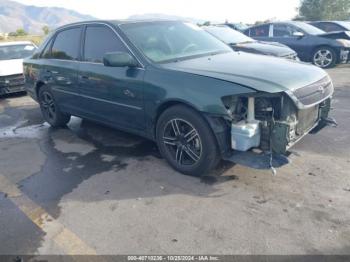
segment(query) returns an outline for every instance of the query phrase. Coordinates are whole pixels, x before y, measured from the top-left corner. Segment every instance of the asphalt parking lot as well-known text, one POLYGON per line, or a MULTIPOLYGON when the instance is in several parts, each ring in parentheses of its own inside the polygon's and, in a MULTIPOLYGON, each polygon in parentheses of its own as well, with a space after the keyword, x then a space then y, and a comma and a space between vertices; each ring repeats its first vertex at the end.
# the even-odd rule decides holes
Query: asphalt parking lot
POLYGON ((278 169, 274 178, 269 170, 257 170, 242 166, 223 162, 211 177, 195 178, 182 175, 172 170, 159 155, 156 146, 152 142, 73 117, 67 129, 54 130, 43 122, 38 106, 29 97, 21 95, 8 96, 0 100, 0 254, 322 254, 350 254, 350 66, 341 66, 329 71, 335 85, 335 91, 332 115, 337 119, 339 126, 322 129, 318 134, 306 136, 303 141, 292 149, 291 163, 278 169))

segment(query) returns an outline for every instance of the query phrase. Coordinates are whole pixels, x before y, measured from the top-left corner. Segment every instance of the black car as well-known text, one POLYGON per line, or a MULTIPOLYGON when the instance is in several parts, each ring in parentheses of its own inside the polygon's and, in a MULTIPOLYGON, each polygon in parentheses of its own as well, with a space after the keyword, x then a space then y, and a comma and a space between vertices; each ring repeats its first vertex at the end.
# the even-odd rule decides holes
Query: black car
POLYGON ((350 31, 350 21, 316 21, 308 23, 326 32, 333 32, 346 31, 350 31))
POLYGON ((312 63, 322 68, 328 68, 333 67, 337 64, 341 63, 345 63, 349 61, 350 45, 350 41, 339 36, 338 32, 334 33, 327 33, 311 25, 304 22, 294 21, 288 22, 279 22, 269 23, 251 27, 245 31, 245 34, 257 40, 277 42, 287 45, 298 53, 298 57, 303 61, 312 63))
POLYGON ((295 51, 284 45, 279 43, 261 42, 255 40, 247 36, 242 33, 232 29, 226 26, 204 26, 203 29, 211 34, 223 42, 229 45, 233 50, 238 51, 242 51, 250 53, 260 54, 273 56, 295 60, 299 60, 295 51))

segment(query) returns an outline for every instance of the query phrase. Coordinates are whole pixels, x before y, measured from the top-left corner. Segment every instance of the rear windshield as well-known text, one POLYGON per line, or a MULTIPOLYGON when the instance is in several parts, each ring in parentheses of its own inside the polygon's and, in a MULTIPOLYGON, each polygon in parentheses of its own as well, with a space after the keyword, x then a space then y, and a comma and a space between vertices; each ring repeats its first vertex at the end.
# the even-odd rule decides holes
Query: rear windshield
POLYGON ((25 44, 21 45, 16 45, 0 46, 0 60, 4 60, 21 59, 28 57, 32 55, 36 49, 37 48, 33 45, 29 44, 25 44))

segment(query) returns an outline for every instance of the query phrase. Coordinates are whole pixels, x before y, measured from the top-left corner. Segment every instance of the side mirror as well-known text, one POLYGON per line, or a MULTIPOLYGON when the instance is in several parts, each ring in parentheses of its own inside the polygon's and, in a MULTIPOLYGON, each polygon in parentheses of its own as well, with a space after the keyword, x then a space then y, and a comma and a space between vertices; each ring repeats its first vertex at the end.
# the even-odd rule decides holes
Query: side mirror
POLYGON ((135 58, 130 55, 130 54, 123 52, 109 52, 111 53, 106 53, 103 58, 103 62, 105 66, 114 67, 136 67, 139 65, 135 58))
POLYGON ((304 33, 300 32, 294 32, 293 35, 294 37, 301 38, 305 36, 304 33))

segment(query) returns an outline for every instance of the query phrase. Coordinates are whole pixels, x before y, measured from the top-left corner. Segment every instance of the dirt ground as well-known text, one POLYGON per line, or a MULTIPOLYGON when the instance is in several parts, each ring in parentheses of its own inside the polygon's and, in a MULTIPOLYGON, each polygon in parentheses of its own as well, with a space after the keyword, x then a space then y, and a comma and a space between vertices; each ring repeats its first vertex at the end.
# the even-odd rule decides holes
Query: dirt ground
POLYGON ((199 179, 182 175, 172 170, 160 156, 154 143, 74 117, 66 129, 54 130, 44 123, 36 103, 27 96, 8 96, 0 100, 0 254, 322 254, 350 254, 350 66, 342 66, 329 71, 335 84, 334 109, 331 114, 339 123, 338 128, 328 127, 313 135, 308 135, 296 146, 292 148, 291 163, 278 169, 276 177, 268 170, 257 170, 224 161, 213 176, 199 179))

